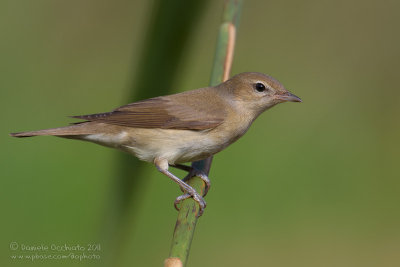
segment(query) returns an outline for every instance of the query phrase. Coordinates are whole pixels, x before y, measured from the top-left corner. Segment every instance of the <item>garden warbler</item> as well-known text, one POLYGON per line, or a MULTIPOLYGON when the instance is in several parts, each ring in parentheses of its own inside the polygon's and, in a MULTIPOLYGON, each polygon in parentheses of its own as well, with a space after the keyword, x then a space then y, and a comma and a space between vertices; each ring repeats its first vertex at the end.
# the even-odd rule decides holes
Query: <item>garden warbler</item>
POLYGON ((28 132, 12 133, 13 137, 25 137, 47 135, 83 140, 126 151, 144 161, 153 162, 159 171, 167 176, 179 185, 185 194, 177 198, 175 206, 181 201, 191 196, 200 206, 199 215, 203 212, 206 204, 202 196, 194 189, 169 171, 169 165, 189 172, 189 176, 199 176, 206 184, 205 195, 209 189, 210 183, 206 174, 180 163, 202 160, 215 154, 234 142, 246 132, 252 123, 261 113, 275 105, 286 101, 301 102, 300 98, 287 91, 278 81, 267 75, 254 72, 248 72, 239 74, 216 86, 197 89, 176 94, 147 99, 122 106, 110 112, 72 117, 85 120, 69 126, 28 132))

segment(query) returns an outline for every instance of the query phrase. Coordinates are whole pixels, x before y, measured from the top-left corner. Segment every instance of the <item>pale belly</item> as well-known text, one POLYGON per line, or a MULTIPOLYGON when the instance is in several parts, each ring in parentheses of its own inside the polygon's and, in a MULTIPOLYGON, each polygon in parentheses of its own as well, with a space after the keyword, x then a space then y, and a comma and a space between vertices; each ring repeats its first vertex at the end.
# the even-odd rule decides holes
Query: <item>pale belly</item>
POLYGON ((105 124, 101 124, 101 129, 103 133, 99 133, 80 136, 78 139, 84 140, 125 151, 135 156, 144 161, 152 162, 156 159, 166 159, 169 164, 191 162, 204 159, 219 152, 234 142, 244 134, 251 125, 251 121, 247 121, 244 116, 241 120, 231 121, 230 124, 224 123, 211 130, 198 131, 169 129, 151 129, 124 127, 105 124))
POLYGON ((85 136, 83 139, 89 141, 105 146, 111 147, 125 151, 135 156, 144 161, 153 162, 155 158, 162 158, 167 160, 170 164, 197 161, 208 157, 220 151, 231 143, 226 141, 220 134, 210 134, 210 131, 197 131, 183 130, 161 129, 150 129, 128 128, 116 134, 94 134, 85 136))

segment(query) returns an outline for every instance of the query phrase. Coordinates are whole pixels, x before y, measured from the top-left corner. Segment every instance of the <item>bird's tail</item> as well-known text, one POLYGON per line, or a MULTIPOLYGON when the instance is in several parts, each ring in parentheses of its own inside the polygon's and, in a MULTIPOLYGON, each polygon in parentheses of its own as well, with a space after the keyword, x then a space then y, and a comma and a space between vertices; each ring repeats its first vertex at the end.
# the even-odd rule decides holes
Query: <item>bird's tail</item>
POLYGON ((86 135, 92 133, 88 131, 87 127, 84 127, 84 123, 80 123, 82 124, 77 124, 64 127, 46 129, 34 131, 21 132, 15 133, 10 133, 10 136, 15 137, 23 137, 42 136, 59 136, 63 137, 81 135, 86 135))

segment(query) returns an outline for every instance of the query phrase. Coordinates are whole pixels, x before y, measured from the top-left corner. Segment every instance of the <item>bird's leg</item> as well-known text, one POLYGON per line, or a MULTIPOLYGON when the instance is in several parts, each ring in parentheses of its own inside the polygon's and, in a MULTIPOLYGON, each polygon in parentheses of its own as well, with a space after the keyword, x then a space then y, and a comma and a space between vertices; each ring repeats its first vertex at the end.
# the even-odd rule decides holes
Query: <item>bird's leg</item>
POLYGON ((185 183, 193 177, 198 177, 203 180, 204 184, 205 182, 205 187, 203 197, 207 194, 211 186, 211 183, 208 177, 204 172, 197 169, 191 166, 189 166, 181 164, 175 164, 170 166, 175 168, 183 170, 188 172, 188 174, 183 180, 185 183))
MULTIPOLYGON (((203 197, 206 195, 211 185, 210 181, 207 175, 203 172, 197 169, 190 166, 179 164, 173 164, 175 165, 171 165, 171 166, 188 172, 188 174, 183 180, 185 183, 193 177, 198 177, 203 180, 204 184, 205 182, 205 187, 203 197)), ((179 210, 178 205, 181 202, 191 197, 191 195, 187 193, 185 194, 180 196, 176 198, 174 205, 177 210, 179 210)), ((182 188, 180 189, 184 192, 185 192, 182 188)))
POLYGON ((157 158, 153 161, 155 165, 159 171, 167 176, 172 180, 177 183, 185 194, 177 198, 174 203, 175 208, 178 210, 177 204, 181 202, 183 200, 191 197, 198 203, 200 208, 199 211, 198 217, 200 217, 204 211, 205 207, 206 207, 206 203, 201 195, 197 193, 195 189, 174 175, 170 172, 168 170, 169 165, 167 160, 165 159, 157 158))

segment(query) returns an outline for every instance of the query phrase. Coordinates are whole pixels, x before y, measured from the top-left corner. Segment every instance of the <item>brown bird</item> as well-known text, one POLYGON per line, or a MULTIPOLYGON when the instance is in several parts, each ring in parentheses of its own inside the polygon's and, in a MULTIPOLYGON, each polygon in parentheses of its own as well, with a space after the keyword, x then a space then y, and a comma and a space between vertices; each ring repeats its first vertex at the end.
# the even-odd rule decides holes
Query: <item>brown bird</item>
POLYGON ((205 174, 181 163, 190 162, 204 159, 219 152, 234 142, 246 132, 254 120, 264 111, 279 103, 290 101, 295 102, 301 102, 300 98, 287 91, 278 81, 267 75, 253 72, 239 74, 216 86, 197 89, 177 94, 157 97, 128 104, 106 113, 76 116, 72 117, 85 120, 65 127, 9 134, 15 137, 24 137, 48 135, 83 140, 126 151, 144 161, 153 162, 159 171, 167 176, 179 185, 185 194, 176 199, 175 208, 180 201, 192 197, 200 206, 199 216, 203 212, 206 204, 202 196, 197 193, 193 188, 173 174, 167 169, 171 166, 188 171, 191 176, 198 176, 206 182, 205 196, 210 186, 209 178, 205 174))

